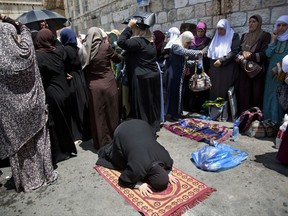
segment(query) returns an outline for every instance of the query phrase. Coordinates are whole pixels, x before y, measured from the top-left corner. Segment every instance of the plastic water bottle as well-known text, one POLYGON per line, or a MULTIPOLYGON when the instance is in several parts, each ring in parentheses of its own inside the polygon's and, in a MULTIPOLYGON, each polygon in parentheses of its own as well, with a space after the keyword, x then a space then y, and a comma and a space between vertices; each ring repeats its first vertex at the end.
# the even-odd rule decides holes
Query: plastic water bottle
POLYGON ((239 123, 239 119, 237 119, 234 123, 232 135, 233 141, 238 142, 239 140, 239 126, 238 128, 239 123))
POLYGON ((198 57, 198 69, 201 70, 202 70, 203 64, 203 57, 204 56, 200 55, 198 57))
POLYGON ((277 136, 275 142, 276 146, 275 146, 278 150, 280 146, 282 141, 282 138, 286 130, 288 122, 284 122, 280 127, 278 131, 277 136))

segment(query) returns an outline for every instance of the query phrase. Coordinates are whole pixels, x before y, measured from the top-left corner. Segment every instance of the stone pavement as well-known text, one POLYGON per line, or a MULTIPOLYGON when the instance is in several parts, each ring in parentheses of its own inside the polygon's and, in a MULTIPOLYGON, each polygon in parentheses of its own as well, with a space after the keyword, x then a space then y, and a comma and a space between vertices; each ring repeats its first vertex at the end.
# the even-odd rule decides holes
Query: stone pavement
MULTIPOLYGON (((273 146, 274 139, 256 139, 240 135, 240 141, 236 143, 229 140, 225 143, 233 146, 249 154, 248 159, 238 166, 229 170, 218 172, 206 172, 196 168, 196 166, 190 160, 192 152, 197 151, 207 144, 195 141, 175 135, 162 127, 158 140, 170 153, 174 161, 175 166, 209 186, 218 189, 210 197, 185 213, 185 216, 195 215, 200 216, 281 216, 288 216, 288 167, 280 164, 275 158, 277 151, 273 146)), ((7 178, 12 175, 9 167, 1 168, 3 174, 0 178, 0 216, 34 216, 92 216, 96 215, 119 216, 126 216, 141 215, 131 206, 92 168, 97 160, 97 155, 93 149, 91 140, 77 145, 78 151, 78 156, 69 159, 58 164, 59 179, 55 185, 44 187, 30 193, 16 193, 14 189, 7 190, 7 178)), ((220 123, 231 127, 232 123, 220 123)))

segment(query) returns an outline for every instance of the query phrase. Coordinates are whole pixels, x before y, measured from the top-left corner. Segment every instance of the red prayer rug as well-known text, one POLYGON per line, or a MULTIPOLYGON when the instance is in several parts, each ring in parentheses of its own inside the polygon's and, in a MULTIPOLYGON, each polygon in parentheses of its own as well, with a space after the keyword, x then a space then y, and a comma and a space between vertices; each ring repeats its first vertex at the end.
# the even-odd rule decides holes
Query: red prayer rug
POLYGON ((172 124, 164 124, 164 128, 178 135, 186 137, 198 141, 202 141, 211 144, 215 141, 219 143, 221 143, 226 140, 231 136, 232 132, 228 127, 201 121, 196 119, 190 118, 188 118, 172 124))
POLYGON ((161 192, 153 192, 149 197, 143 197, 140 193, 138 189, 122 188, 118 183, 118 179, 120 175, 120 172, 115 170, 110 169, 97 165, 96 164, 95 168, 104 179, 129 203, 139 212, 146 216, 156 216, 160 215, 165 216, 171 215, 176 216, 181 215, 191 208, 198 204, 202 201, 206 199, 214 191, 216 191, 216 189, 208 187, 207 185, 201 182, 189 175, 174 167, 173 166, 172 173, 179 181, 175 184, 168 184, 168 188, 161 192))

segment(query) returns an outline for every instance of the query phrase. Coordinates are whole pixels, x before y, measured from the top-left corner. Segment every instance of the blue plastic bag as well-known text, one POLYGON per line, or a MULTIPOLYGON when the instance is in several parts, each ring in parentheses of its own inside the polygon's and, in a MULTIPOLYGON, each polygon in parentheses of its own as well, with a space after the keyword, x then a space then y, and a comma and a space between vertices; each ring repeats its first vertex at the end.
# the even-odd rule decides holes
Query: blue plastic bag
POLYGON ((208 171, 219 171, 224 170, 235 167, 248 157, 248 154, 226 144, 219 144, 215 146, 206 146, 199 150, 199 151, 192 153, 192 160, 197 167, 203 170, 208 171))

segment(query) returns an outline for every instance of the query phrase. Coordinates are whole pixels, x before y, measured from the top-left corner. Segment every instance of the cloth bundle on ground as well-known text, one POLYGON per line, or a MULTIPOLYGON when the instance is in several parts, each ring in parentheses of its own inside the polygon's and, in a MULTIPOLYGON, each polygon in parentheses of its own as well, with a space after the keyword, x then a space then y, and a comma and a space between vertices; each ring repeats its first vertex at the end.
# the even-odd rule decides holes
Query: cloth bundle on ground
POLYGON ((273 121, 269 119, 261 121, 256 120, 254 121, 253 121, 249 127, 244 133, 250 137, 261 138, 268 137, 272 137, 276 136, 278 130, 277 123, 276 121, 273 121))
POLYGON ((208 110, 209 115, 211 119, 211 120, 218 121, 226 121, 228 118, 228 103, 223 98, 219 97, 214 100, 209 100, 205 101, 205 102, 202 106, 203 108, 208 110))
POLYGON ((197 167, 203 170, 208 171, 220 171, 232 168, 238 165, 248 157, 248 154, 229 145, 225 144, 219 144, 215 146, 206 146, 201 149, 200 150, 193 153, 192 152, 192 157, 191 159, 197 167))
POLYGON ((278 125, 276 121, 271 121, 273 120, 269 119, 262 120, 263 115, 261 110, 257 107, 253 107, 243 112, 240 116, 236 121, 240 121, 238 127, 240 132, 245 134, 251 137, 259 138, 270 137, 276 136, 278 128, 277 127, 278 125))
POLYGON ((224 141, 228 139, 230 136, 232 132, 228 128, 224 126, 220 126, 219 124, 212 124, 202 121, 191 118, 187 118, 175 123, 169 125, 167 124, 164 125, 164 128, 178 135, 186 137, 198 141, 202 141, 212 145, 213 142, 217 142, 219 143, 224 141))
POLYGON ((261 121, 263 115, 261 110, 257 107, 253 107, 243 112, 239 117, 239 126, 238 124, 239 130, 240 132, 244 132, 248 129, 252 122, 256 120, 261 121))

